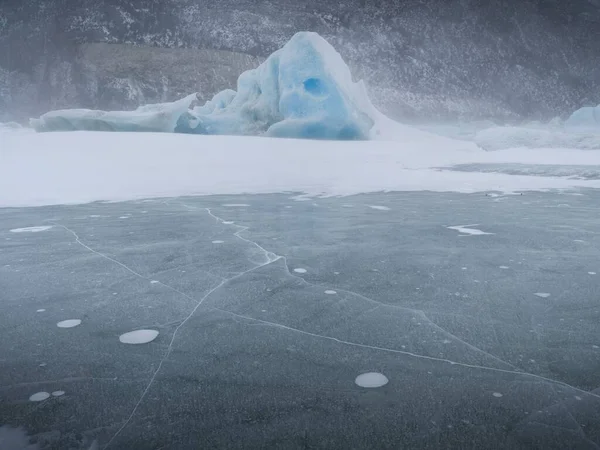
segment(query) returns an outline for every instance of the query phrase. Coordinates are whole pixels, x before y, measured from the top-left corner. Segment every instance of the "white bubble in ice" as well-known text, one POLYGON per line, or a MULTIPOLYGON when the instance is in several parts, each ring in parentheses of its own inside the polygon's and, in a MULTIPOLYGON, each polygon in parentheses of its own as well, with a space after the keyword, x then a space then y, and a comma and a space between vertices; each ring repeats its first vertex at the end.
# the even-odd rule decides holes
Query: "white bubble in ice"
POLYGON ((360 375, 356 377, 355 382, 358 386, 366 388, 376 388, 381 387, 385 385, 389 382, 388 378, 384 375, 380 373, 374 372, 369 372, 360 375))
POLYGON ((502 394, 498 392, 494 392, 492 395, 497 398, 499 398, 503 397, 503 394, 502 394))
POLYGON ((56 391, 52 392, 52 396, 57 397, 63 396, 65 393, 65 391, 57 390, 59 391, 56 391))
POLYGON ((29 399, 30 401, 37 402, 43 401, 49 398, 50 396, 51 395, 47 392, 39 392, 30 396, 29 399))
POLYGON ((77 326, 80 325, 82 321, 79 319, 68 319, 70 320, 65 320, 57 323, 58 328, 72 328, 77 326))
POLYGON ((222 240, 215 240, 211 242, 214 244, 221 244, 225 242, 222 240))
POLYGON ((40 309, 36 310, 36 312, 41 313, 41 312, 45 312, 47 310, 43 309, 40 309))
POLYGON ((548 293, 536 293, 533 295, 535 295, 541 298, 546 298, 550 297, 550 294, 548 293))
POLYGON ((303 268, 296 268, 295 267, 294 272, 303 274, 308 272, 307 271, 307 270, 303 268))
POLYGON ((159 332, 155 330, 141 329, 122 334, 119 338, 120 342, 126 344, 145 344, 150 342, 154 340, 159 334, 159 332))
POLYGON ((11 229, 10 232, 15 233, 35 233, 44 231, 48 230, 52 228, 52 226, 33 226, 35 227, 30 227, 11 229))
POLYGON ((338 293, 334 290, 325 290, 324 293, 329 295, 333 295, 338 293))

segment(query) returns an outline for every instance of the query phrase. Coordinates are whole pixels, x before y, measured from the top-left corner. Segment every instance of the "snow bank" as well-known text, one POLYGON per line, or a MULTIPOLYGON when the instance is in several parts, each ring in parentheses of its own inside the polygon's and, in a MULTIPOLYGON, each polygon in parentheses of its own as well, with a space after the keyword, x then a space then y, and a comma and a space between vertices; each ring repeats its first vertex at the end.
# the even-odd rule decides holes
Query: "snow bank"
POLYGON ((504 163, 597 166, 600 160, 600 152, 568 149, 510 150, 491 152, 482 151, 473 144, 415 132, 405 141, 359 141, 355 142, 288 140, 254 137, 216 136, 192 136, 175 134, 74 132, 70 133, 9 133, 3 135, 0 150, 0 206, 24 206, 77 203, 105 200, 113 201, 187 195, 300 192, 312 195, 349 195, 366 192, 423 190, 465 192, 539 190, 557 188, 564 189, 581 187, 600 188, 600 180, 579 180, 566 178, 442 170, 438 167, 472 163, 491 164, 504 163))
POLYGON ((369 139, 376 120, 383 117, 371 104, 362 82, 354 83, 349 69, 341 57, 330 44, 316 33, 300 32, 293 36, 285 46, 274 53, 258 68, 244 72, 238 79, 237 91, 229 90, 222 91, 204 105, 190 109, 191 104, 195 97, 191 96, 171 104, 150 105, 131 112, 112 112, 81 110, 53 111, 30 123, 38 131, 58 131, 81 130, 104 131, 154 131, 187 133, 209 135, 262 135, 276 137, 345 140, 362 140, 369 139))

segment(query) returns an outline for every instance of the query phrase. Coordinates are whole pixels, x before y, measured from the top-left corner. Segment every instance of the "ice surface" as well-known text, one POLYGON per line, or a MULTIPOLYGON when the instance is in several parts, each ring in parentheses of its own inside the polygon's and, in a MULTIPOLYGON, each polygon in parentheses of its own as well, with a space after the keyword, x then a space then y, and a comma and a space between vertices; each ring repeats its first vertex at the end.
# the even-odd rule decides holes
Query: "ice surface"
POLYGON ((536 433, 536 422, 549 423, 555 407, 574 426, 584 428, 588 440, 598 445, 600 375, 596 369, 600 360, 596 277, 585 274, 598 269, 600 192, 586 189, 581 197, 559 192, 528 192, 521 196, 491 197, 484 195, 430 192, 377 193, 318 199, 319 208, 306 201, 289 206, 291 194, 201 196, 125 202, 98 202, 85 205, 3 209, 0 218, 0 277, 4 295, 0 314, 2 366, 0 377, 0 417, 11 417, 47 448, 87 448, 97 438, 101 449, 123 428, 108 448, 159 448, 165 441, 191 448, 229 448, 241 441, 258 448, 266 436, 286 447, 298 447, 296 438, 308 428, 306 447, 317 447, 326 440, 335 448, 372 448, 372 436, 398 448, 463 448, 466 441, 474 448, 494 448, 499 442, 512 449, 527 450, 534 439, 538 448, 585 448, 584 436, 556 426, 536 433), (162 332, 153 345, 125 346, 117 338, 121 332, 150 327, 162 332), (391 381, 380 389, 365 389, 354 383, 358 374, 381 372, 391 381), (72 331, 53 328, 55 314, 84 318, 85 326, 72 331), (32 235, 8 233, 14 227, 55 222, 54 231, 32 235), (479 223, 473 227, 495 235, 465 238, 447 225, 479 223), (64 390, 70 395, 35 403, 26 402, 34 392, 64 390), (234 404, 237 414, 210 420, 234 404), (523 261, 523 270, 498 270, 502 263, 514 267, 523 261), (366 205, 387 205, 391 210, 381 214, 366 205), (533 296, 539 290, 553 293, 548 300, 533 296), (292 268, 308 268, 308 275, 297 276, 292 268), (210 244, 216 237, 227 241, 227 246, 210 244), (48 307, 48 314, 35 315, 38 307, 48 307), (223 207, 223 203, 249 205, 243 208, 223 207), (534 424, 525 421, 540 410, 534 424), (133 220, 117 219, 128 212, 133 220), (571 208, 555 209, 567 201, 571 208), (572 241, 585 238, 585 246, 572 241))
POLYGON ((577 110, 565 121, 565 126, 571 128, 585 128, 594 129, 600 132, 600 105, 594 107, 584 107, 577 110))

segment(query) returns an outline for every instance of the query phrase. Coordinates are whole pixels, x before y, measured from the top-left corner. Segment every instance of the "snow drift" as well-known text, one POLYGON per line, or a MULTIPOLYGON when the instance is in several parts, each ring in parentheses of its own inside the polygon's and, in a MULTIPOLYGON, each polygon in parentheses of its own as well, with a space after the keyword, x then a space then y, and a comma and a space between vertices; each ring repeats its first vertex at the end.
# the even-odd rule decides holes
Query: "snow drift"
POLYGON ((31 125, 38 131, 62 131, 81 130, 104 131, 148 131, 171 132, 211 135, 260 135, 278 137, 342 140, 365 140, 370 138, 376 120, 381 119, 381 114, 372 106, 362 82, 354 83, 349 69, 337 51, 324 39, 316 33, 300 32, 293 36, 286 45, 274 53, 259 67, 241 74, 237 83, 237 91, 225 90, 218 93, 212 99, 202 106, 191 107, 196 98, 192 95, 173 103, 149 105, 130 112, 111 112, 84 110, 53 111, 31 121, 31 125))

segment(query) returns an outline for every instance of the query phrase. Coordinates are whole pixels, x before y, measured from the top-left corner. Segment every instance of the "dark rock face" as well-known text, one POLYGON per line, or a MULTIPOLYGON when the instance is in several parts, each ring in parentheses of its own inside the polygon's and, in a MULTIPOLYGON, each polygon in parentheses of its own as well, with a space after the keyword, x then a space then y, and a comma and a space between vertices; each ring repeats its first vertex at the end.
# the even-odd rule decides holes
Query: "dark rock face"
POLYGON ((390 115, 406 119, 415 118, 505 119, 546 118, 565 114, 582 106, 600 103, 600 0, 486 0, 386 0, 343 0, 338 2, 284 0, 278 1, 222 0, 215 2, 196 0, 4 0, 0 8, 0 121, 21 120, 57 108, 82 107, 105 109, 130 109, 142 104, 172 100, 198 90, 204 100, 223 88, 234 87, 238 75, 284 44, 297 30, 317 31, 335 46, 352 68, 355 77, 365 79, 375 104, 390 115))

